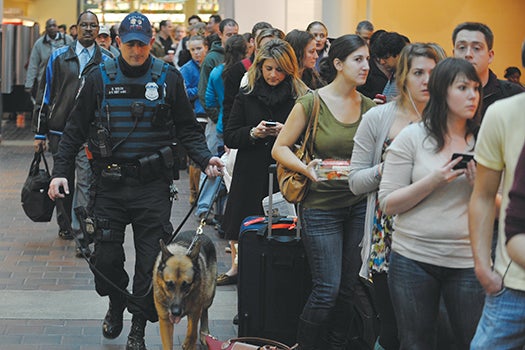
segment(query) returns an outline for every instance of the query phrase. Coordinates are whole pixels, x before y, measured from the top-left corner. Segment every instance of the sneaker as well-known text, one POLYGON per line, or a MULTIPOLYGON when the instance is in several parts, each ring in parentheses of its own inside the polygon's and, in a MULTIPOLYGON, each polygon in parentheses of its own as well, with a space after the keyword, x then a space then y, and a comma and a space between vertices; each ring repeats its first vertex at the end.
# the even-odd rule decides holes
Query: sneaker
POLYGON ((225 253, 230 254, 231 254, 231 247, 230 246, 226 246, 225 249, 225 253))

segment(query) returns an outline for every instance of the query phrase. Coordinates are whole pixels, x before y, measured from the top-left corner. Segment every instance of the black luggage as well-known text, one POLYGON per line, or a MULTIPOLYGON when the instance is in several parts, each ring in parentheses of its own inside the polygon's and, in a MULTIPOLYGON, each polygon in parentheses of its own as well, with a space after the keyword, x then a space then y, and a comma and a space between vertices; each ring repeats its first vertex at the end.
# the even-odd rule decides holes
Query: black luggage
MULTIPOLYGON (((290 345, 295 344, 299 316, 311 290, 311 278, 307 260, 296 218, 272 216, 253 216, 245 219, 242 224, 240 229, 238 260, 239 268, 238 299, 239 336, 248 336, 269 338, 290 345)), ((271 166, 269 173, 269 213, 273 212, 272 202, 273 182, 275 166, 271 166)))

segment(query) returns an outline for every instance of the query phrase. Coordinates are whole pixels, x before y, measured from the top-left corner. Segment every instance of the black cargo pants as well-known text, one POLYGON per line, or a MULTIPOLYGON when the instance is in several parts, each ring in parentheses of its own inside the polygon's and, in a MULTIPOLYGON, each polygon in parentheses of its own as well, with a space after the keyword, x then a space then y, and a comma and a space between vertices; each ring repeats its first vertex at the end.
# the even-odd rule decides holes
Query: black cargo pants
MULTIPOLYGON (((95 237, 95 249, 92 259, 93 265, 121 289, 127 289, 130 278, 124 268, 125 254, 123 247, 125 229, 128 224, 132 225, 135 254, 135 269, 133 279, 132 291, 135 296, 146 296, 139 298, 128 298, 127 303, 128 311, 134 315, 141 315, 153 323, 158 320, 154 305, 152 289, 148 291, 151 283, 153 266, 160 250, 159 239, 168 240, 174 228, 170 224, 171 205, 168 180, 162 179, 157 179, 144 184, 133 178, 126 178, 117 183, 97 177, 93 206, 93 213, 97 226, 95 237)), ((102 296, 118 296, 118 292, 110 285, 95 273, 95 284, 97 293, 102 296)))

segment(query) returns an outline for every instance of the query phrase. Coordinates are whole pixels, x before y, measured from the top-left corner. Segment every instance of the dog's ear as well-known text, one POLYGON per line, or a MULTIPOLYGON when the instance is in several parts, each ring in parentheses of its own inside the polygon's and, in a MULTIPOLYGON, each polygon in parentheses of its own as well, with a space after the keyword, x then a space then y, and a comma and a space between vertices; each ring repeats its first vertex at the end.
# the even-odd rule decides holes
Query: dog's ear
POLYGON ((202 244, 200 239, 198 237, 193 243, 192 249, 189 251, 188 251, 186 255, 193 261, 197 261, 197 260, 199 256, 201 245, 202 244))
POLYGON ((164 261, 165 261, 174 255, 168 250, 166 245, 162 239, 160 239, 159 242, 161 250, 162 256, 161 260, 164 261))

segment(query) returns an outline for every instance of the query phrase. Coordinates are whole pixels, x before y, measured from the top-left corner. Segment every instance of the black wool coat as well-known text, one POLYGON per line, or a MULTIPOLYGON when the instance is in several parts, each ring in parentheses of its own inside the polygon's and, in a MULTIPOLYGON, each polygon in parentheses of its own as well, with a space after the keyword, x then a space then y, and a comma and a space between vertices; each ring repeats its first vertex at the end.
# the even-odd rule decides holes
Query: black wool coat
MULTIPOLYGON (((287 79, 276 87, 269 87, 262 78, 255 87, 253 93, 247 94, 241 92, 236 96, 224 133, 224 143, 230 148, 238 149, 229 196, 227 202, 222 226, 225 231, 225 238, 231 240, 238 240, 240 225, 245 217, 253 215, 263 215, 262 199, 268 195, 268 167, 275 162, 271 156, 271 151, 276 137, 269 137, 262 139, 258 139, 254 142, 249 136, 251 128, 255 127, 263 120, 284 123, 295 103, 295 98, 291 95, 291 83, 287 79)), ((274 192, 278 192, 278 185, 274 182, 274 192)))

